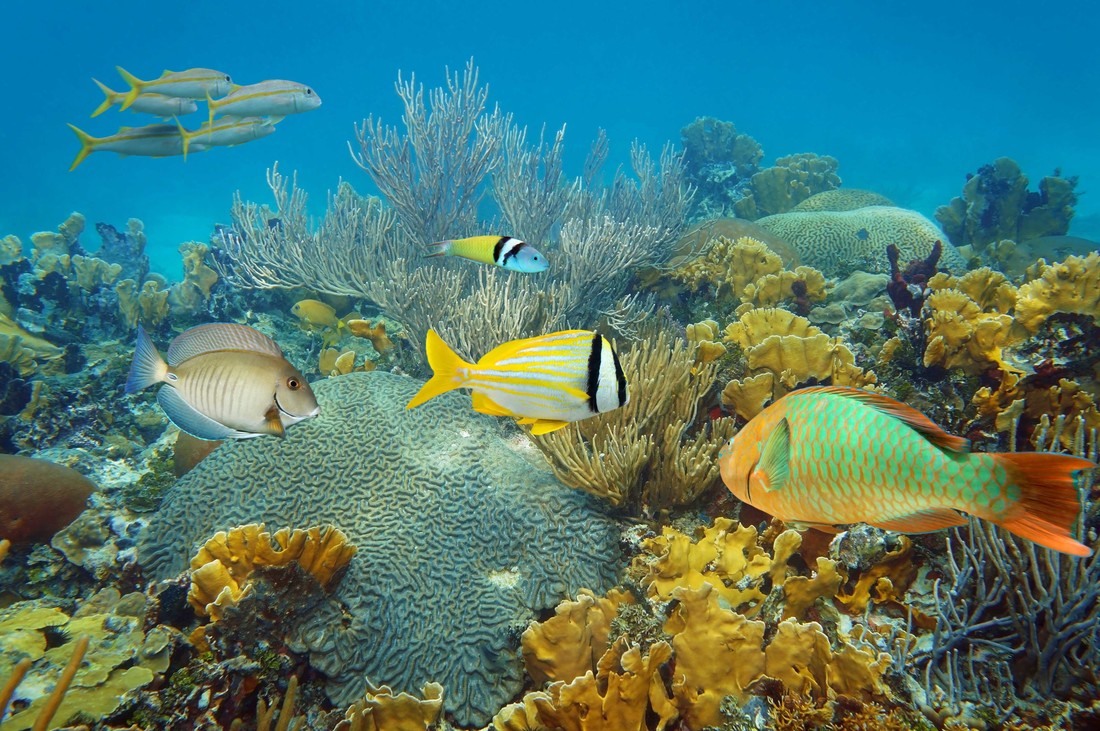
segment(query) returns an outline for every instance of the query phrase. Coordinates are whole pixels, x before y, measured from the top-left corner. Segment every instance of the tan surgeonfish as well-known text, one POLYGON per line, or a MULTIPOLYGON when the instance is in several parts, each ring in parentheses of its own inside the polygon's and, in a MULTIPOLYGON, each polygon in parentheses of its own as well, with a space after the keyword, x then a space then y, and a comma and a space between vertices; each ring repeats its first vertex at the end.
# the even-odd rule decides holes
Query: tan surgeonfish
POLYGON ((305 378, 286 359, 276 343, 251 327, 227 322, 192 327, 174 339, 169 346, 166 361, 162 358, 146 332, 139 326, 136 351, 126 384, 126 393, 134 393, 156 383, 164 383, 157 395, 158 402, 170 420, 183 431, 204 440, 240 439, 269 434, 284 436, 287 427, 320 413, 315 396, 305 378))

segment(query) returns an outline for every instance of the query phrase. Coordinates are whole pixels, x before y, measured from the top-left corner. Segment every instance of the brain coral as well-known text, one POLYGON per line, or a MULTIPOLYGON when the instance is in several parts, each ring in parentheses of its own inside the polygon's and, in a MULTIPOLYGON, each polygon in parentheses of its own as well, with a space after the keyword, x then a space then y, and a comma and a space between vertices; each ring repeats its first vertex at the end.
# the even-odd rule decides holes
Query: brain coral
POLYGON ((522 662, 518 653, 519 633, 537 613, 586 587, 601 593, 616 581, 618 561, 618 526, 590 495, 561 486, 547 469, 522 457, 500 435, 498 421, 472 412, 465 394, 445 394, 424 408, 406 412, 404 407, 421 383, 378 371, 324 380, 314 385, 323 414, 290 430, 286 439, 256 439, 224 444, 179 481, 144 534, 139 549, 140 561, 159 579, 181 572, 198 546, 218 530, 260 520, 273 527, 332 523, 360 548, 335 590, 330 605, 314 613, 292 642, 296 648, 310 653, 312 664, 330 677, 328 692, 335 703, 345 706, 362 694, 369 680, 413 693, 432 680, 444 684, 446 707, 461 725, 482 725, 522 688, 522 662))
POLYGON ((867 190, 851 188, 838 188, 821 192, 813 195, 795 206, 792 210, 797 211, 843 211, 852 210, 869 206, 895 206, 891 200, 880 194, 867 190))
MULTIPOLYGON (((889 273, 886 251, 888 244, 895 244, 900 248, 902 261, 926 257, 936 240, 945 240, 943 233, 929 220, 915 211, 891 206, 869 206, 847 211, 792 211, 759 219, 756 223, 787 241, 797 249, 803 264, 817 268, 827 276, 845 276, 854 269, 877 273, 889 273)), ((953 270, 963 268, 965 263, 958 251, 950 244, 945 242, 940 262, 942 267, 953 270)))

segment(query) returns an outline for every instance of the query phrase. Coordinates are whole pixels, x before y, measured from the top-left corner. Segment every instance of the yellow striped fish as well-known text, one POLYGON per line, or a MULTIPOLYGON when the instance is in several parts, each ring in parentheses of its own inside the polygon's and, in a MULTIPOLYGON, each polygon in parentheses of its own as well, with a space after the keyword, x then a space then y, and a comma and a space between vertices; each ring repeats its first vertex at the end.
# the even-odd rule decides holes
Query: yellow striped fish
POLYGON ((406 406, 411 409, 445 392, 459 388, 472 388, 474 410, 484 414, 517 417, 520 424, 532 424, 532 434, 540 435, 562 428, 567 424, 618 408, 628 402, 627 383, 615 350, 607 339, 592 331, 571 330, 505 343, 483 356, 476 365, 465 362, 433 330, 429 330, 426 341, 427 358, 434 374, 406 406))
POLYGON ((537 273, 545 270, 550 266, 547 258, 530 244, 512 237, 489 235, 437 242, 431 245, 431 252, 427 257, 456 256, 483 263, 492 264, 509 270, 526 273, 537 273))
MULTIPOLYGON (((137 96, 128 107, 130 111, 155 115, 166 119, 174 116, 188 114, 197 111, 197 104, 195 100, 181 97, 177 97, 156 93, 142 93, 137 96)), ((101 104, 90 116, 95 117, 105 112, 113 105, 120 105, 125 102, 127 94, 113 90, 93 77, 93 80, 105 95, 105 99, 101 104)))
MULTIPOLYGON (((183 153, 183 140, 177 125, 159 124, 147 125, 140 127, 121 127, 115 134, 100 138, 93 137, 70 123, 69 126, 81 142, 81 149, 68 170, 73 171, 89 154, 99 151, 112 151, 124 156, 165 157, 179 155, 183 153)), ((189 147, 192 152, 208 149, 207 145, 197 141, 189 147)))
POLYGON ((176 120, 183 147, 183 154, 185 162, 192 143, 200 144, 204 147, 221 146, 233 146, 265 137, 275 132, 275 125, 266 118, 254 117, 239 118, 235 117, 226 117, 202 124, 198 129, 191 131, 184 128, 177 118, 176 120))
POLYGON ((271 120, 274 124, 288 114, 302 113, 318 108, 321 104, 321 99, 311 87, 297 82, 282 80, 268 80, 256 84, 238 87, 222 99, 208 99, 209 121, 213 124, 214 114, 230 115, 240 117, 271 116, 278 118, 271 120))
POLYGON ((231 92, 235 87, 229 75, 213 69, 195 68, 177 72, 164 70, 159 78, 152 80, 141 80, 118 65, 116 70, 132 88, 126 94, 121 106, 121 110, 127 110, 143 92, 153 92, 169 96, 196 99, 214 98, 223 96, 231 92))
POLYGON ((276 342, 252 328, 238 324, 216 323, 191 328, 174 339, 167 352, 167 362, 162 358, 146 332, 139 326, 136 350, 126 385, 126 393, 134 393, 156 383, 164 383, 157 395, 158 402, 170 420, 182 430, 200 439, 211 440, 251 438, 264 434, 285 435, 286 427, 317 415, 320 409, 308 381, 286 360, 276 342))

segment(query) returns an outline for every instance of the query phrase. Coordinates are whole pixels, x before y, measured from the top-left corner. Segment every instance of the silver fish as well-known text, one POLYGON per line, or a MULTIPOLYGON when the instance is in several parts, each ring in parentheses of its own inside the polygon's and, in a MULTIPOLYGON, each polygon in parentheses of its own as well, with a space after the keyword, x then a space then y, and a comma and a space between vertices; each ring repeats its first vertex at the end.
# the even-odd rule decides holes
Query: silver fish
POLYGON ((260 116, 269 116, 278 117, 272 122, 276 122, 286 115, 306 112, 321 106, 321 99, 312 88, 297 82, 282 80, 268 80, 253 85, 237 87, 228 95, 221 99, 212 99, 208 101, 210 123, 216 114, 229 115, 241 117, 260 116))
MULTIPOLYGON (((197 104, 196 100, 150 92, 139 94, 128 107, 130 111, 155 115, 165 119, 175 116, 188 114, 197 111, 197 104)), ((98 80, 92 79, 103 92, 106 98, 90 116, 95 117, 105 112, 113 105, 122 105, 127 97, 126 93, 114 91, 98 80)))
MULTIPOLYGON (((70 123, 69 126, 79 138, 82 147, 68 170, 73 171, 90 153, 98 151, 112 151, 124 156, 129 155, 153 157, 165 157, 183 154, 183 140, 177 125, 158 124, 135 127, 121 127, 116 134, 101 138, 93 137, 70 123)), ((198 142, 190 146, 191 151, 208 150, 206 145, 198 142)))
POLYGON ((126 94, 120 109, 125 110, 129 108, 141 93, 150 91, 170 96, 194 99, 217 98, 230 93, 235 87, 229 75, 216 70, 204 68, 195 68, 177 72, 164 70, 159 78, 151 80, 141 80, 117 65, 116 70, 132 88, 126 94))

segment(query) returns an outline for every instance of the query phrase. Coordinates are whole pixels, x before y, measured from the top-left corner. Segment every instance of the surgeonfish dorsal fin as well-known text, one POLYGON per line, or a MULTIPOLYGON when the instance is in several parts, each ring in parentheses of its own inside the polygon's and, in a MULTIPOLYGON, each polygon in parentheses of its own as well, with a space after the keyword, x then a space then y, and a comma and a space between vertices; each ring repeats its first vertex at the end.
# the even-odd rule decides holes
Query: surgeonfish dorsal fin
POLYGON ((771 491, 782 490, 786 485, 789 478, 790 434, 789 423, 784 417, 774 428, 766 441, 761 453, 758 468, 767 475, 767 489, 771 491))
POLYGON ((273 340, 251 327, 230 323, 212 323, 191 328, 175 338, 168 347, 167 358, 168 363, 174 366, 196 356, 206 353, 224 350, 235 350, 262 353, 280 358, 284 357, 280 348, 273 340))
POLYGON ((970 440, 950 434, 918 410, 904 403, 883 395, 849 387, 830 386, 803 388, 793 393, 804 394, 812 393, 831 394, 854 399, 867 406, 898 419, 919 433, 936 446, 957 453, 964 454, 970 452, 970 440))
POLYGON ((209 441, 216 441, 234 438, 250 438, 260 435, 236 430, 226 426, 204 415, 188 403, 173 386, 166 384, 158 391, 157 400, 167 416, 178 428, 197 438, 209 441))

